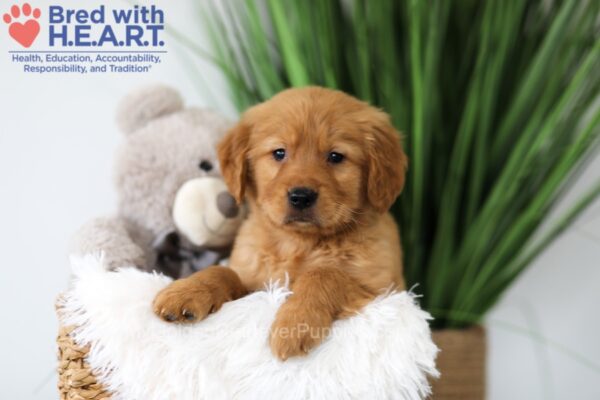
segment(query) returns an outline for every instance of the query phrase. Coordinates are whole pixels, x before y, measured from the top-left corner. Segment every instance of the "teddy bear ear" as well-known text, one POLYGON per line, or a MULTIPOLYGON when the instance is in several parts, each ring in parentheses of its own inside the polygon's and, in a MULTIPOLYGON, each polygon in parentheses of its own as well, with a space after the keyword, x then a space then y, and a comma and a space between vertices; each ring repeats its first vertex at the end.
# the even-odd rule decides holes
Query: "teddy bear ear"
POLYGON ((120 103, 117 109, 117 124, 123 133, 129 134, 141 128, 154 119, 179 111, 183 109, 183 100, 177 91, 169 87, 161 85, 156 85, 138 89, 125 97, 120 103))

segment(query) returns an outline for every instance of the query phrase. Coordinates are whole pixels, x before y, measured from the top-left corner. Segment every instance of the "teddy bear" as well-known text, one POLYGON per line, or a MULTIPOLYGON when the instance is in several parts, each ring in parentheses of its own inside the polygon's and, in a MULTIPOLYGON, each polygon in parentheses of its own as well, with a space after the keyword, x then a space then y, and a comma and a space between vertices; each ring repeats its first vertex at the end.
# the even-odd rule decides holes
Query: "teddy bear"
POLYGON ((102 254, 105 266, 110 269, 132 266, 148 271, 158 271, 174 278, 180 278, 211 265, 218 264, 227 257, 237 231, 245 215, 244 206, 238 206, 222 180, 216 153, 216 144, 232 124, 229 120, 210 110, 184 107, 181 96, 173 89, 162 85, 139 89, 124 98, 117 109, 117 123, 125 138, 116 155, 115 180, 118 197, 117 216, 95 219, 85 224, 72 239, 71 255, 102 254))

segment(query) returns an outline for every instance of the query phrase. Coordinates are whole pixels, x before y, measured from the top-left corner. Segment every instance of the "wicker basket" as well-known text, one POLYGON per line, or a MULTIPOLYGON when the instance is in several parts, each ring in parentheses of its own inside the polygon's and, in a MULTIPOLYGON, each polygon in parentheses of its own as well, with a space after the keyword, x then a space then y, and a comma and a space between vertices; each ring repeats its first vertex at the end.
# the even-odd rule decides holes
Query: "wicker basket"
POLYGON ((434 341, 441 350, 436 361, 437 367, 441 374, 441 379, 432 382, 433 399, 440 400, 481 400, 485 398, 485 390, 486 340, 486 336, 484 328, 477 326, 464 330, 441 330, 432 332, 434 341))
POLYGON ((76 344, 70 335, 74 328, 73 326, 64 326, 62 322, 61 298, 60 295, 56 302, 56 309, 59 325, 59 330, 57 338, 58 352, 58 389, 61 400, 110 400, 110 393, 106 391, 98 381, 92 372, 91 367, 87 362, 86 358, 90 349, 89 345, 83 347, 76 344))
POLYGON ((58 369, 58 388, 61 400, 106 400, 110 399, 110 395, 97 381, 91 370, 91 368, 86 359, 89 350, 89 346, 83 347, 76 345, 70 335, 73 327, 62 327, 61 325, 57 339, 59 364, 58 369))

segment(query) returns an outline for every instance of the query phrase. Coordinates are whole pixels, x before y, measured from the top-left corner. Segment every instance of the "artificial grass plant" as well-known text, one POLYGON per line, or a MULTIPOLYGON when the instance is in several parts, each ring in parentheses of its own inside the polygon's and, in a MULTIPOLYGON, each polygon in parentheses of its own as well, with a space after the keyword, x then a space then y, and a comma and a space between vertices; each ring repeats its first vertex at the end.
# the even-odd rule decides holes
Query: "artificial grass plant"
MULTIPOLYGON (((226 78, 232 100, 240 112, 290 86, 320 85, 343 90, 385 110, 404 134, 410 165, 406 189, 392 210, 401 227, 405 257, 405 272, 409 287, 418 282, 423 306, 435 315, 437 327, 459 327, 478 322, 514 280, 600 193, 599 183, 551 226, 539 229, 591 153, 600 135, 600 41, 598 37, 600 1, 516 0, 376 0, 329 0, 315 1, 293 0, 203 2, 199 11, 213 46, 211 56, 226 78)), ((195 50, 194 41, 177 34, 178 38, 195 50)))

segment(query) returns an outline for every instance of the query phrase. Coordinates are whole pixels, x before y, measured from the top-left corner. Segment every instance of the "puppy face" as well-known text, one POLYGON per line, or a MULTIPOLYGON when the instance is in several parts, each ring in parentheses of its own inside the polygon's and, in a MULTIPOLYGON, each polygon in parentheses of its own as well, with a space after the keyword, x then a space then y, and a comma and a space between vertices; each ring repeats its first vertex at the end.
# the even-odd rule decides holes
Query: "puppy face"
POLYGON ((323 88, 311 87, 286 90, 267 101, 248 110, 242 117, 238 125, 231 130, 220 144, 218 150, 222 172, 232 194, 240 202, 246 193, 255 210, 264 214, 274 224, 283 228, 318 233, 333 233, 352 227, 367 210, 386 212, 402 190, 407 160, 400 144, 400 136, 391 125, 386 114, 344 93, 323 88))

